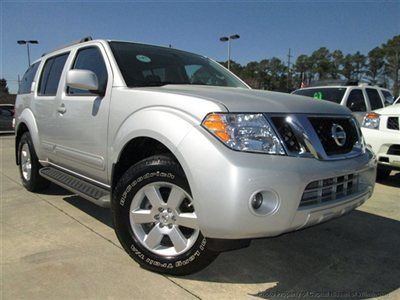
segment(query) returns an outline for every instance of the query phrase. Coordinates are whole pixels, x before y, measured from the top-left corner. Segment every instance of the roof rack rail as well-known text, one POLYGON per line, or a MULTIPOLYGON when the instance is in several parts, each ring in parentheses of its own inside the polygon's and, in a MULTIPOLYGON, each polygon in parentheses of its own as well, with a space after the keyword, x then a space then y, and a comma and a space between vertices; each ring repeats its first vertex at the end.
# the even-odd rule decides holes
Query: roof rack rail
POLYGON ((312 82, 311 82, 309 86, 311 87, 324 86, 342 86, 347 85, 348 80, 339 80, 333 79, 335 80, 330 79, 332 80, 320 80, 312 82))
POLYGON ((88 36, 83 38, 80 40, 80 44, 81 43, 93 40, 91 36, 88 36))
POLYGON ((310 83, 309 87, 328 86, 348 86, 371 85, 370 83, 366 82, 360 82, 359 80, 355 79, 351 79, 349 80, 323 80, 315 81, 310 83))
POLYGON ((90 36, 87 36, 79 40, 75 41, 72 42, 64 45, 60 47, 58 47, 46 53, 43 53, 41 57, 45 56, 46 55, 55 51, 60 50, 67 47, 78 44, 85 42, 87 42, 92 40, 94 39, 90 36))

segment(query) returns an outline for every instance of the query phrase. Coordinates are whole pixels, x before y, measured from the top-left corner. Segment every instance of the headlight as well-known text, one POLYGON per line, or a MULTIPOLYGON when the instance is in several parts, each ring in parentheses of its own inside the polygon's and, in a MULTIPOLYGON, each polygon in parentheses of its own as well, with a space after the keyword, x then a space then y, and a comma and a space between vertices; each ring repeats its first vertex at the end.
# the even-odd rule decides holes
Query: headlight
POLYGON ((376 112, 371 112, 366 114, 363 120, 362 127, 373 129, 379 129, 380 118, 379 114, 375 113, 376 112))
POLYGON ((262 153, 284 155, 285 152, 278 138, 273 129, 266 119, 262 114, 234 114, 212 113, 207 115, 202 124, 209 132, 230 148, 234 150, 249 152, 257 152, 262 153))

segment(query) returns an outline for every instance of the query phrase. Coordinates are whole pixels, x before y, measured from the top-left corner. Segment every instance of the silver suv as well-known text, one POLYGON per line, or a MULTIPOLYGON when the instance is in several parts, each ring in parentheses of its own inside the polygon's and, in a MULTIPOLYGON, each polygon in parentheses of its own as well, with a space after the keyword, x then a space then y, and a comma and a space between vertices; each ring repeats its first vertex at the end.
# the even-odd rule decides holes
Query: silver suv
POLYGON ((46 54, 32 65, 25 74, 16 103, 16 158, 23 184, 29 191, 36 192, 46 187, 51 181, 103 207, 111 206, 115 231, 126 252, 142 266, 153 271, 179 275, 188 274, 204 268, 222 251, 244 247, 254 238, 275 236, 322 222, 349 212, 367 200, 373 192, 376 169, 376 159, 364 143, 358 125, 347 108, 333 103, 315 101, 306 97, 250 89, 243 81, 209 58, 174 49, 128 42, 86 39, 80 42, 46 54))

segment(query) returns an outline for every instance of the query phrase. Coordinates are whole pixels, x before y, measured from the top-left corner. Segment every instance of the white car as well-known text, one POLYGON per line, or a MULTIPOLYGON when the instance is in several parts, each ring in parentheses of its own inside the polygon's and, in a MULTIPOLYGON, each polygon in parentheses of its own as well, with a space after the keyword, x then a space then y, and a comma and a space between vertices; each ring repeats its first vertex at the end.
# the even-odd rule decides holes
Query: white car
POLYGON ((389 176, 390 172, 393 170, 400 170, 400 132, 399 128, 400 118, 400 103, 399 103, 369 113, 365 116, 362 125, 362 133, 365 139, 365 142, 370 145, 377 156, 378 162, 378 168, 377 175, 378 179, 383 179, 389 176))
POLYGON ((329 81, 322 81, 314 83, 311 87, 303 88, 293 91, 292 94, 311 97, 317 100, 324 100, 340 104, 349 108, 360 123, 361 123, 366 113, 390 105, 394 102, 394 98, 392 94, 389 90, 377 86, 373 86, 365 83, 360 83, 357 81, 352 81, 333 80, 329 81))

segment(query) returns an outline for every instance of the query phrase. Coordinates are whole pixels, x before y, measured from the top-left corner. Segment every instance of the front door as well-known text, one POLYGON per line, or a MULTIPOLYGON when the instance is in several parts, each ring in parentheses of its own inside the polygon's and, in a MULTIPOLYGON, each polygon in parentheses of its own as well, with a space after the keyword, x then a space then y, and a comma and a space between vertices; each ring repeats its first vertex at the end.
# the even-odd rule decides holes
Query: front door
POLYGON ((359 124, 363 124, 362 123, 363 118, 368 110, 363 92, 361 89, 352 89, 348 97, 346 102, 346 106, 352 110, 353 114, 359 123, 359 124))

